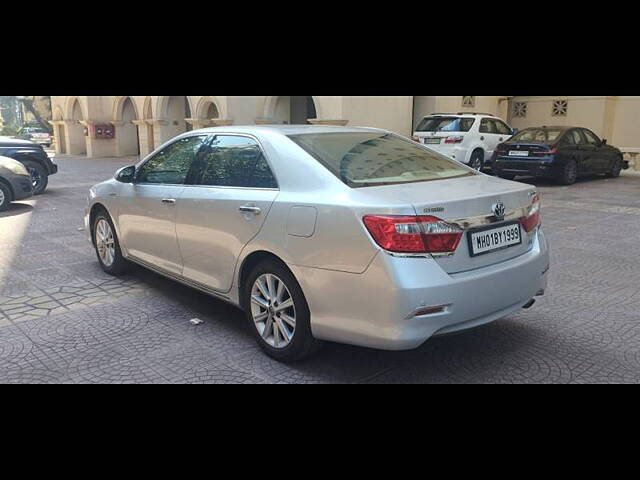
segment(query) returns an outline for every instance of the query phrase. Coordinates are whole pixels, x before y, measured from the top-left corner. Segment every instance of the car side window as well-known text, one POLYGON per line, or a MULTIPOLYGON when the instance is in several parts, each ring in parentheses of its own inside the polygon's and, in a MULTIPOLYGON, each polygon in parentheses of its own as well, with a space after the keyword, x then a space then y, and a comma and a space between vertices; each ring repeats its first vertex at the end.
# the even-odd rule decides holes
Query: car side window
POLYGON ((460 131, 464 132, 468 132, 472 127, 476 119, 472 118, 463 118, 461 119, 460 120, 460 131))
POLYGON ((497 133, 495 129, 495 125, 492 119, 487 118, 483 118, 480 123, 479 132, 482 133, 493 134, 497 133))
POLYGON ((498 120, 494 120, 497 133, 503 135, 510 135, 512 134, 512 130, 504 123, 503 122, 498 120))
POLYGON ((567 132, 561 137, 559 144, 561 145, 568 146, 572 146, 577 144, 577 137, 574 136, 574 131, 576 130, 572 130, 567 132))
POLYGON ((585 141, 579 130, 575 129, 570 131, 570 133, 566 136, 571 136, 573 140, 572 144, 578 145, 585 144, 585 141))
POLYGON ((582 128, 582 132, 586 140, 587 144, 594 145, 599 145, 600 141, 597 136, 590 131, 582 128))
POLYGON ((248 137, 225 135, 218 135, 212 141, 210 145, 206 147, 203 157, 203 170, 201 180, 197 183, 201 185, 254 188, 277 188, 277 182, 257 141, 248 137))
POLYGON ((192 164, 207 137, 202 135, 183 138, 169 145, 144 164, 137 175, 136 183, 157 184, 166 184, 179 185, 184 184, 192 164))

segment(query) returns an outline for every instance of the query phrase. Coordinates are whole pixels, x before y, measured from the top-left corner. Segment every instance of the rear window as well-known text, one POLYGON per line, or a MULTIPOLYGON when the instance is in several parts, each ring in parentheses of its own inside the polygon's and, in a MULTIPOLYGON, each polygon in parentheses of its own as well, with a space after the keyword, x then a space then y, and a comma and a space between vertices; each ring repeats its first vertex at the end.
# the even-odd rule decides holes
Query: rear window
POLYGON ((526 129, 512 137, 509 141, 520 141, 527 142, 546 143, 553 142, 563 133, 564 129, 540 129, 534 128, 532 129, 526 129))
POLYGON ((446 117, 426 117, 421 121, 416 130, 419 132, 436 132, 440 131, 449 132, 468 132, 471 128, 475 120, 474 118, 446 117))
POLYGON ((338 133, 301 134, 288 136, 292 140, 317 160, 347 185, 354 188, 372 186, 408 183, 466 176, 477 174, 456 162, 438 154, 416 143, 393 134, 370 132, 346 132, 338 133))

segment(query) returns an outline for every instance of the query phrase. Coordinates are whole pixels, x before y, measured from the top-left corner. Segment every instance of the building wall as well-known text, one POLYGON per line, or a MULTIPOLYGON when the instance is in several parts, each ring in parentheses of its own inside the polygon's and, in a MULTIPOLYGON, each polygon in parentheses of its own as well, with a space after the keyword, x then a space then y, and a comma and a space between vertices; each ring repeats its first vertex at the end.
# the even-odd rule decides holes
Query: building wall
POLYGON ((613 120, 613 124, 611 136, 611 143, 621 148, 640 148, 640 96, 620 96, 615 103, 615 107, 612 114, 613 120))
MULTIPOLYGON (((200 128, 214 125, 284 123, 290 121, 288 109, 289 97, 263 96, 189 96, 189 111, 183 109, 184 101, 157 96, 96 96, 88 97, 52 96, 51 101, 55 139, 58 153, 86 154, 92 156, 127 156, 138 152, 144 156, 174 136, 189 128, 200 128), (96 123, 113 123, 116 127, 116 138, 112 140, 97 140, 84 136, 83 128, 96 123), (123 108, 129 98, 134 108, 123 108), (209 118, 212 111, 216 114, 216 118, 209 118)), ((617 147, 640 148, 637 122, 640 117, 640 97, 574 96, 557 97, 531 96, 508 97, 500 96, 475 96, 475 107, 462 107, 463 96, 313 96, 317 117, 308 121, 317 124, 356 125, 384 128, 406 136, 411 135, 414 127, 423 116, 436 112, 452 112, 473 111, 494 114, 506 120, 513 126, 520 129, 542 125, 575 125, 588 127, 617 147), (568 103, 567 115, 563 117, 552 116, 552 107, 554 99, 566 99, 568 103), (513 110, 514 102, 527 102, 526 117, 514 117, 513 110)))
POLYGON ((411 96, 352 96, 350 97, 345 97, 344 108, 345 117, 349 120, 349 125, 356 126, 373 127, 386 129, 400 134, 406 136, 410 136, 412 132, 412 124, 411 120, 413 100, 411 96))
POLYGON ((536 96, 518 96, 511 99, 510 118, 511 124, 515 127, 521 129, 529 127, 547 125, 566 125, 586 127, 592 130, 599 136, 607 139, 609 143, 623 149, 640 149, 640 139, 638 122, 640 118, 640 96, 634 96, 536 96), (567 116, 556 116, 552 115, 553 101, 562 99, 567 100, 567 116), (527 102, 527 112, 525 117, 514 117, 515 102, 527 102))

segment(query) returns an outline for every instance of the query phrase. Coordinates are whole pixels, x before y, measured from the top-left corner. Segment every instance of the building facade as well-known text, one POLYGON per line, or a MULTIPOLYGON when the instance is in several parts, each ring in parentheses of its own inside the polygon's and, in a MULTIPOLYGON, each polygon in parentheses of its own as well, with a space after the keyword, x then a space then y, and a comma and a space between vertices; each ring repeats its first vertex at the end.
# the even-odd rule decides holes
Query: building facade
POLYGON ((640 140, 634 120, 640 118, 640 97, 570 97, 446 96, 52 96, 51 100, 52 118, 57 153, 103 157, 144 156, 174 136, 192 129, 221 125, 304 123, 335 125, 370 126, 387 129, 409 137, 414 127, 423 116, 431 113, 460 112, 481 112, 497 115, 520 129, 530 126, 571 124, 590 128, 616 146, 640 149, 640 140), (100 125, 110 125, 114 132, 113 138, 97 138, 92 133, 100 125))

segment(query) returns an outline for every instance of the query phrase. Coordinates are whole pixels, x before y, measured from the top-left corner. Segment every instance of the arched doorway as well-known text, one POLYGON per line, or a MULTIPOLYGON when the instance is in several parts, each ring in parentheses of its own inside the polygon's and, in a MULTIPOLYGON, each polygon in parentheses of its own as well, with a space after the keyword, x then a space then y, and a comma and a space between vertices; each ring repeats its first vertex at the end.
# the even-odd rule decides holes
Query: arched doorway
POLYGON ((312 96, 278 96, 273 102, 273 111, 268 113, 267 116, 274 119, 275 123, 290 124, 308 124, 308 120, 317 118, 317 110, 315 102, 312 96))
POLYGON ((116 119, 120 125, 119 125, 116 137, 118 148, 118 156, 136 156, 140 154, 139 143, 139 136, 138 127, 133 123, 139 119, 132 99, 128 96, 121 100, 121 113, 116 113, 116 119))
POLYGON ((76 97, 73 101, 70 111, 70 122, 68 122, 67 135, 67 150, 70 154, 79 155, 85 155, 87 151, 86 138, 84 131, 85 127, 79 122, 84 121, 84 117, 81 105, 79 100, 76 97))
POLYGON ((208 104, 205 104, 205 108, 204 119, 209 120, 211 120, 218 119, 220 115, 217 106, 212 102, 208 102, 208 104))

